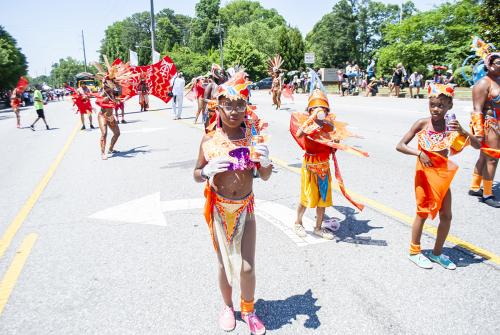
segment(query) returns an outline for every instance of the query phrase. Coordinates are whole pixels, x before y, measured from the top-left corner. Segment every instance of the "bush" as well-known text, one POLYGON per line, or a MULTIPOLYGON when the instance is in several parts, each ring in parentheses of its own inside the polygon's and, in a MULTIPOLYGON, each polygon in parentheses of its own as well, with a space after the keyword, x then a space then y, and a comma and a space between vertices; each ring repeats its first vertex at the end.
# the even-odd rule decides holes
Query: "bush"
POLYGON ((463 77, 462 71, 464 71, 467 76, 471 77, 472 75, 472 67, 470 66, 466 66, 464 67, 460 67, 455 70, 453 74, 455 81, 456 84, 461 87, 467 87, 471 86, 469 82, 463 77))

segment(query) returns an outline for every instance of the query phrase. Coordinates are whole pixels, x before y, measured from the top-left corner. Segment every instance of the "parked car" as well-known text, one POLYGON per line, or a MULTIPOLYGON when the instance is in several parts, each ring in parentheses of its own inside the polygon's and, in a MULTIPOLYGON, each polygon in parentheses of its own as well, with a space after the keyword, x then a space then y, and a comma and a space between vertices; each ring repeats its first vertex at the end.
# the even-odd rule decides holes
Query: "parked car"
POLYGON ((272 85, 272 79, 271 77, 267 77, 257 82, 253 83, 250 85, 249 86, 251 90, 268 89, 270 89, 272 85))

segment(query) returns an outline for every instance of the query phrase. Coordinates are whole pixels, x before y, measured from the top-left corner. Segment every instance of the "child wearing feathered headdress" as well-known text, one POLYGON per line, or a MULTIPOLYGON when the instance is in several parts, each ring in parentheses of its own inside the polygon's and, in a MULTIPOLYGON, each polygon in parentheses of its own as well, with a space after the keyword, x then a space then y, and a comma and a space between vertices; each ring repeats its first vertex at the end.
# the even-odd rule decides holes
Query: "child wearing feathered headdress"
POLYGON ((412 233, 409 254, 409 259, 421 268, 429 269, 433 267, 432 262, 437 263, 447 269, 452 270, 456 269, 456 265, 447 256, 442 253, 443 246, 450 229, 452 216, 451 195, 449 187, 459 166, 446 157, 461 152, 469 143, 478 150, 480 143, 460 125, 453 113, 449 113, 453 106, 454 89, 451 85, 435 84, 431 83, 428 87, 430 117, 423 118, 415 122, 411 128, 401 139, 396 148, 400 152, 417 157, 415 181, 415 192, 417 209, 412 228, 412 233), (427 256, 422 253, 420 244, 422 232, 425 222, 429 216, 433 219, 439 214, 439 223, 436 240, 433 250, 427 256), (413 148, 408 145, 415 136, 418 140, 418 148, 413 148))
POLYGON ((224 307, 219 320, 220 327, 227 332, 235 328, 235 317, 232 298, 233 277, 239 277, 241 285, 241 297, 240 302, 242 319, 246 322, 252 334, 265 334, 265 327, 255 313, 254 306, 255 276, 254 264, 256 236, 256 225, 254 211, 253 178, 253 170, 257 169, 261 179, 266 180, 271 176, 272 167, 267 146, 261 141, 263 137, 260 132, 264 126, 247 104, 249 83, 243 72, 239 72, 226 83, 218 86, 215 96, 216 116, 215 129, 203 137, 194 173, 194 179, 198 182, 206 182, 205 193, 206 200, 205 209, 205 216, 219 263, 219 285, 224 302, 224 307))

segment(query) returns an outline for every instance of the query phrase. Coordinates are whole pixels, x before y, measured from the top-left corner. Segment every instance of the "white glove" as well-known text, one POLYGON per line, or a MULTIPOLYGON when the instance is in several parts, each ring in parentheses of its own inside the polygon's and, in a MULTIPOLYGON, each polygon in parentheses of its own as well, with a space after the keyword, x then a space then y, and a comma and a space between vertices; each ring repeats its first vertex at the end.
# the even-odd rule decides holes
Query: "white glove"
POLYGON ((210 160, 206 166, 202 168, 201 175, 206 177, 211 178, 217 174, 220 173, 227 171, 229 166, 230 162, 227 158, 221 157, 220 157, 210 160))
POLYGON ((255 152, 259 154, 259 161, 262 167, 266 168, 267 167, 272 163, 269 157, 269 150, 267 146, 267 145, 260 143, 261 144, 256 144, 254 148, 255 152))

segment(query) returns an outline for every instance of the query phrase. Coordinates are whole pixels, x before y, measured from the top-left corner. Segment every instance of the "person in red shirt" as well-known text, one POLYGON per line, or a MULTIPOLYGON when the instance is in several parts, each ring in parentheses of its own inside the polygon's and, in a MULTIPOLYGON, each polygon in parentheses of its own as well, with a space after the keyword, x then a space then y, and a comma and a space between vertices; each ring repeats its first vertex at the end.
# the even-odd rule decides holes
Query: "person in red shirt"
POLYGON ((204 89, 205 80, 203 77, 199 77, 196 79, 196 83, 194 87, 195 94, 198 105, 198 107, 194 122, 196 125, 199 116, 201 113, 203 109, 203 99, 204 93, 205 87, 204 89))

